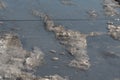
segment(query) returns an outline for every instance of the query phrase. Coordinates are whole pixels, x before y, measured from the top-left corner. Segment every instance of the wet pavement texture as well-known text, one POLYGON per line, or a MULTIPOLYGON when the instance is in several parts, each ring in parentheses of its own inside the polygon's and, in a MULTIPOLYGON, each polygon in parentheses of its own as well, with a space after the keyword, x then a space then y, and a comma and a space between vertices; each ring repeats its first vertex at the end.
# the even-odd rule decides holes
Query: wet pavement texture
MULTIPOLYGON (((90 59, 91 67, 87 70, 82 70, 74 68, 72 68, 67 65, 74 57, 67 52, 64 47, 64 46, 60 45, 58 40, 56 39, 54 34, 51 32, 46 31, 45 26, 44 28, 43 20, 38 16, 34 16, 32 13, 33 10, 38 10, 36 11, 42 12, 52 17, 54 22, 59 25, 64 25, 64 28, 82 32, 81 33, 87 34, 91 32, 101 32, 106 33, 108 32, 107 27, 108 27, 107 22, 112 22, 116 25, 120 25, 120 17, 119 15, 111 16, 107 16, 104 11, 103 2, 105 0, 52 0, 4 0, 0 0, 1 1, 5 3, 0 8, 0 31, 12 31, 19 34, 19 36, 23 45, 24 49, 31 51, 33 47, 37 47, 41 49, 44 53, 45 61, 43 65, 39 66, 35 73, 34 74, 42 77, 48 75, 52 75, 57 74, 63 77, 67 76, 70 80, 120 80, 120 41, 116 40, 112 38, 108 35, 103 35, 92 37, 87 37, 87 53, 90 59), (55 61, 51 60, 55 57, 59 59, 55 61), (55 53, 51 53, 50 50, 55 50, 56 52, 55 53)), ((120 12, 119 8, 116 9, 120 12)))

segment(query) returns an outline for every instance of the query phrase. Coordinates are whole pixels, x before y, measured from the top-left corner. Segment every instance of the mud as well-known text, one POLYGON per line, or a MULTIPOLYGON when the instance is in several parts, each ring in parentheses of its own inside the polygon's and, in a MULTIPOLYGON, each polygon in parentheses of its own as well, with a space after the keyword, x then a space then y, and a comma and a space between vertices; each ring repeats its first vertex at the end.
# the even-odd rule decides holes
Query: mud
POLYGON ((106 15, 108 16, 112 16, 119 15, 120 14, 118 10, 118 9, 120 6, 119 4, 112 0, 103 0, 103 7, 106 15))
POLYGON ((120 40, 120 25, 114 25, 113 23, 109 23, 108 26, 108 33, 113 39, 120 40))
MULTIPOLYGON (((115 38, 110 35, 117 34, 119 33, 115 31, 111 28, 113 30, 111 33, 109 28, 107 33, 107 27, 106 23, 109 21, 113 21, 115 27, 118 27, 119 21, 120 21, 119 16, 119 4, 118 0, 61 0, 53 0, 55 1, 47 0, 0 0, 7 6, 0 9, 0 20, 1 18, 0 27, 0 31, 13 31, 19 34, 20 39, 20 44, 15 45, 18 42, 14 40, 14 46, 22 46, 21 50, 19 47, 16 48, 9 46, 9 51, 7 46, 7 51, 4 45, 1 49, 0 49, 2 53, 6 53, 6 54, 0 54, 0 62, 2 62, 0 72, 0 80, 60 80, 58 79, 64 80, 68 80, 63 76, 68 76, 70 80, 120 80, 120 55, 119 57, 120 49, 120 43, 117 36, 115 40, 115 38), (85 62, 80 60, 89 60, 90 67, 85 69, 85 62), (39 16, 45 17, 47 13, 52 19, 47 20, 41 19, 39 16), (41 56, 40 61, 36 60, 40 53, 41 56), (75 2, 75 6, 70 3, 75 2), (12 59, 8 57, 12 55, 12 59), (45 26, 52 26, 50 28, 45 26), (7 56, 6 50, 9 54, 7 56), (18 55, 24 53, 25 55, 18 55), (42 25, 44 21, 45 25, 42 25), (87 45, 84 47, 83 49, 83 45, 87 45), (45 55, 41 55, 44 52, 45 55), (8 68, 7 65, 11 65, 8 68), (4 69, 4 68, 6 68, 6 73, 4 69), (76 53, 79 51, 81 53, 76 53), (85 58, 86 56, 87 54, 87 58, 85 58), (38 46, 36 47, 33 46, 38 46)), ((8 43, 12 45, 13 43, 8 43)))
POLYGON ((52 75, 48 76, 43 77, 45 78, 41 78, 38 80, 68 80, 68 78, 62 78, 61 76, 57 75, 52 75))
POLYGON ((87 54, 87 49, 86 51, 87 47, 87 43, 86 39, 87 35, 80 33, 80 32, 67 29, 63 28, 65 27, 61 25, 56 25, 52 19, 47 15, 43 16, 39 16, 42 18, 43 18, 43 20, 46 30, 50 31, 55 33, 56 38, 59 40, 60 44, 64 45, 66 50, 72 55, 76 58, 75 59, 71 61, 68 65, 72 67, 73 67, 85 70, 89 69, 90 66, 89 57, 87 54))
POLYGON ((114 1, 118 2, 119 6, 120 4, 120 0, 116 0, 114 1))
MULTIPOLYGON (((34 70, 35 67, 39 66, 42 62, 44 55, 43 53, 39 48, 35 47, 33 51, 33 52, 28 51, 24 49, 23 48, 22 44, 17 34, 10 32, 0 32, 0 72, 1 80, 17 80, 18 77, 21 77, 22 79, 20 80, 25 80, 27 79, 28 80, 26 74, 27 75, 33 75, 30 73, 28 73, 23 70, 34 70), (26 79, 23 79, 23 75, 24 77, 25 75, 26 79)), ((34 79, 29 79, 32 80, 34 79)), ((33 76, 29 76, 31 77, 33 76)))
POLYGON ((120 58, 120 55, 116 53, 111 51, 112 52, 108 51, 103 51, 102 54, 104 58, 115 58, 113 59, 118 58, 120 58))
POLYGON ((98 17, 98 13, 94 10, 91 10, 87 11, 88 15, 92 18, 94 18, 98 17))
MULTIPOLYGON (((47 15, 36 10, 34 10, 33 13, 33 15, 41 17, 42 19, 46 30, 54 33, 56 37, 57 40, 59 40, 59 43, 65 47, 65 48, 68 52, 69 53, 76 58, 72 60, 68 65, 72 67, 81 69, 86 70, 88 70, 89 69, 91 65, 89 60, 90 60, 88 55, 87 54, 87 37, 93 37, 102 35, 106 35, 108 33, 104 32, 91 32, 88 34, 84 34, 78 31, 71 30, 69 29, 65 29, 64 26, 55 24, 54 22, 49 15, 47 15)), ((90 13, 92 17, 97 17, 97 13, 94 11, 91 12, 90 10, 89 15, 90 13)))
POLYGON ((77 5, 71 0, 60 0, 61 4, 69 6, 72 6, 77 5))
POLYGON ((7 7, 4 1, 2 0, 0 0, 0 9, 5 9, 7 7))
POLYGON ((54 50, 50 50, 50 53, 56 53, 56 51, 54 50))

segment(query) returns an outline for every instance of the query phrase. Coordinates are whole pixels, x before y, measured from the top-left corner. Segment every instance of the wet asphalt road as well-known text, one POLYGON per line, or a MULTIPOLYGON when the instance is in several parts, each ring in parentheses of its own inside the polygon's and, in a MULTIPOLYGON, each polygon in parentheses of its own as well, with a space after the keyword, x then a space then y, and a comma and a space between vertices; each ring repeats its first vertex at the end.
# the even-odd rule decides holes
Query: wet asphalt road
POLYGON ((72 5, 68 5, 62 4, 61 0, 1 0, 5 3, 6 7, 5 9, 0 9, 0 19, 3 24, 0 24, 0 31, 6 30, 9 31, 13 31, 19 34, 25 49, 31 50, 33 48, 32 47, 36 46, 41 48, 45 54, 45 63, 37 69, 37 72, 35 72, 36 75, 41 76, 56 74, 58 74, 62 76, 68 76, 70 80, 120 80, 120 41, 113 40, 112 38, 106 35, 99 36, 95 37, 87 37, 88 45, 87 51, 91 61, 91 66, 89 70, 85 71, 84 71, 77 69, 68 67, 67 64, 69 61, 73 59, 73 57, 67 53, 64 49, 55 38, 54 34, 45 30, 42 20, 39 17, 32 15, 32 10, 36 10, 41 11, 51 16, 55 22, 56 24, 60 24, 65 26, 68 29, 75 30, 79 31, 83 33, 88 33, 93 31, 98 32, 107 32, 107 28, 106 30, 107 24, 105 24, 109 21, 112 21, 119 25, 119 21, 114 20, 120 17, 117 16, 113 17, 108 17, 104 15, 104 11, 102 5, 102 0, 72 0, 70 1, 74 4, 72 5), (94 10, 97 12, 98 16, 95 18, 91 17, 88 13, 90 10, 94 10), (59 61, 51 61, 52 57, 59 57, 59 61), (51 50, 56 50, 56 51, 55 55, 49 52, 51 50), (116 56, 112 57, 114 56, 106 55, 111 53, 112 51, 116 56), (61 55, 61 52, 65 52, 65 55, 61 55))

